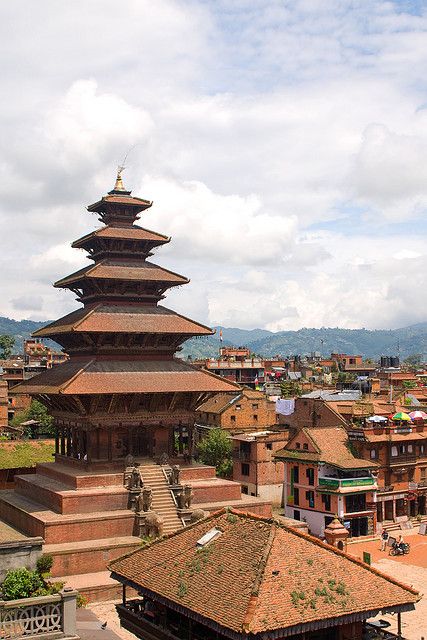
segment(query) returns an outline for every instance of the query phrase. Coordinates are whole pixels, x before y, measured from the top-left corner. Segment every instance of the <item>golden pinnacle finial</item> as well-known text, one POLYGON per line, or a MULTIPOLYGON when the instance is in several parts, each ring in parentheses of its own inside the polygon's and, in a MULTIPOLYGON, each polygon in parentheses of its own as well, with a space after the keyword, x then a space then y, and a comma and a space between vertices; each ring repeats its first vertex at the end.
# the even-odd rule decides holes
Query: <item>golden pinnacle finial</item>
POLYGON ((125 187, 124 187, 121 175, 125 167, 119 164, 118 168, 116 181, 114 187, 114 191, 126 191, 125 187))

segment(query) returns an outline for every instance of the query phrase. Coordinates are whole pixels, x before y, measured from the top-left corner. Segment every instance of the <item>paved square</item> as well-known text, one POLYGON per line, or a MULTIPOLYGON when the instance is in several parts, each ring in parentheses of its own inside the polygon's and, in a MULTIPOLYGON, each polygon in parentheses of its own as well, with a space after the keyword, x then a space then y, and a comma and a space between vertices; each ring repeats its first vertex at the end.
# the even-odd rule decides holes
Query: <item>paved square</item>
MULTIPOLYGON (((348 544, 347 552, 363 561, 363 551, 370 552, 373 567, 393 577, 397 580, 411 586, 420 591, 421 594, 426 594, 416 606, 415 611, 402 614, 402 630, 404 637, 408 640, 416 640, 427 639, 427 536, 420 536, 417 529, 402 532, 405 541, 411 545, 411 549, 408 555, 393 557, 388 555, 390 551, 380 552, 380 540, 348 544)), ((390 631, 397 633, 397 616, 387 615, 379 617, 391 621, 390 631)))

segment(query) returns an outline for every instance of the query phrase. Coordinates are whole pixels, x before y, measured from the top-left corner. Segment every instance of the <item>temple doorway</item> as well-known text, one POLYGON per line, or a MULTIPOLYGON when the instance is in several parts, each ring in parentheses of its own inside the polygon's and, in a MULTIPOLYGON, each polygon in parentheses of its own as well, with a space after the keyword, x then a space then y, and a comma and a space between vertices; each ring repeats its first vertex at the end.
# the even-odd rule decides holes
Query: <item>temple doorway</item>
POLYGON ((146 428, 138 428, 133 431, 132 436, 132 454, 136 457, 151 457, 152 453, 152 439, 148 433, 146 428))

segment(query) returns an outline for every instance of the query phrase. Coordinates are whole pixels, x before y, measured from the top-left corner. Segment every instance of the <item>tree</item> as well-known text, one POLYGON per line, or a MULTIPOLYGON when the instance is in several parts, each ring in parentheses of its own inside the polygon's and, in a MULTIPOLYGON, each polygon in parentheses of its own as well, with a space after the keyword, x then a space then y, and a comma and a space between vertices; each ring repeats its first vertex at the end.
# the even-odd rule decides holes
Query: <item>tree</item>
POLYGON ((416 354, 411 354, 407 357, 405 358, 404 363, 414 367, 416 367, 422 364, 423 359, 423 355, 418 353, 414 353, 416 354))
POLYGON ((58 593, 64 586, 64 582, 52 582, 49 580, 50 576, 50 571, 53 564, 53 558, 49 555, 43 555, 37 561, 35 570, 30 570, 24 567, 8 571, 1 586, 1 595, 4 600, 12 600, 31 597, 50 595, 58 593))
POLYGON ((1 334, 0 337, 0 359, 7 359, 11 356, 13 348, 15 344, 15 337, 5 334, 1 334))
POLYGON ((216 428, 209 431, 209 434, 200 442, 198 446, 200 458, 204 464, 215 466, 218 475, 223 476, 227 476, 231 475, 232 467, 232 443, 228 434, 222 429, 216 428))
POLYGON ((296 381, 292 380, 283 380, 280 382, 281 396, 284 398, 292 398, 301 396, 302 393, 300 384, 296 381))
POLYGON ((45 406, 37 400, 32 400, 30 407, 26 411, 22 412, 15 416, 11 422, 11 426, 18 427, 24 422, 32 420, 36 421, 39 425, 28 425, 24 431, 24 435, 31 438, 35 438, 37 434, 54 435, 53 419, 48 412, 45 406))
POLYGON ((2 596, 3 600, 11 600, 30 597, 41 590, 43 586, 43 582, 41 577, 36 571, 32 571, 22 566, 21 568, 8 571, 4 580, 1 586, 2 596))

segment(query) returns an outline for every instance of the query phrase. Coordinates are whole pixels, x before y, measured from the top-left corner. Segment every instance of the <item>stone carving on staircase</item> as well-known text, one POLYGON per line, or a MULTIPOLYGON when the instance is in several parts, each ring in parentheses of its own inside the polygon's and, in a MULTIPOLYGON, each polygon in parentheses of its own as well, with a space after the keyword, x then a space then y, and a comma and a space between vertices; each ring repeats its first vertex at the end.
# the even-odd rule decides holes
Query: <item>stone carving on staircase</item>
POLYGON ((163 451, 159 458, 159 463, 161 466, 165 466, 169 465, 169 457, 167 453, 167 452, 163 451))
POLYGON ((164 521, 158 514, 152 511, 137 513, 137 519, 139 531, 139 537, 147 537, 154 538, 161 537, 163 534, 164 521))
POLYGON ((135 489, 141 490, 143 484, 141 476, 139 469, 135 466, 133 466, 130 475, 128 482, 127 488, 130 490, 137 490, 135 489))
POLYGON ((128 468, 125 472, 125 485, 129 493, 128 498, 128 508, 132 510, 138 511, 138 504, 143 485, 143 483, 140 472, 135 464, 129 472, 128 468))
POLYGON ((184 510, 185 508, 185 496, 183 491, 179 491, 179 492, 175 494, 176 502, 177 502, 177 506, 179 510, 184 510))
POLYGON ((152 493, 152 489, 146 486, 145 485, 140 495, 140 500, 143 512, 147 512, 150 511, 152 503, 153 498, 152 493))
POLYGON ((183 491, 184 499, 184 508, 186 509, 190 509, 191 507, 192 500, 194 496, 191 485, 186 484, 188 485, 184 485, 183 491))
POLYGON ((171 468, 169 475, 169 483, 171 486, 175 486, 179 485, 180 468, 179 465, 173 465, 171 468))
POLYGON ((198 521, 203 519, 209 515, 209 513, 201 509, 195 509, 192 513, 190 517, 190 523, 194 523, 198 521))
POLYGON ((128 454, 125 459, 125 466, 126 468, 135 466, 135 459, 133 455, 129 454, 128 454))

